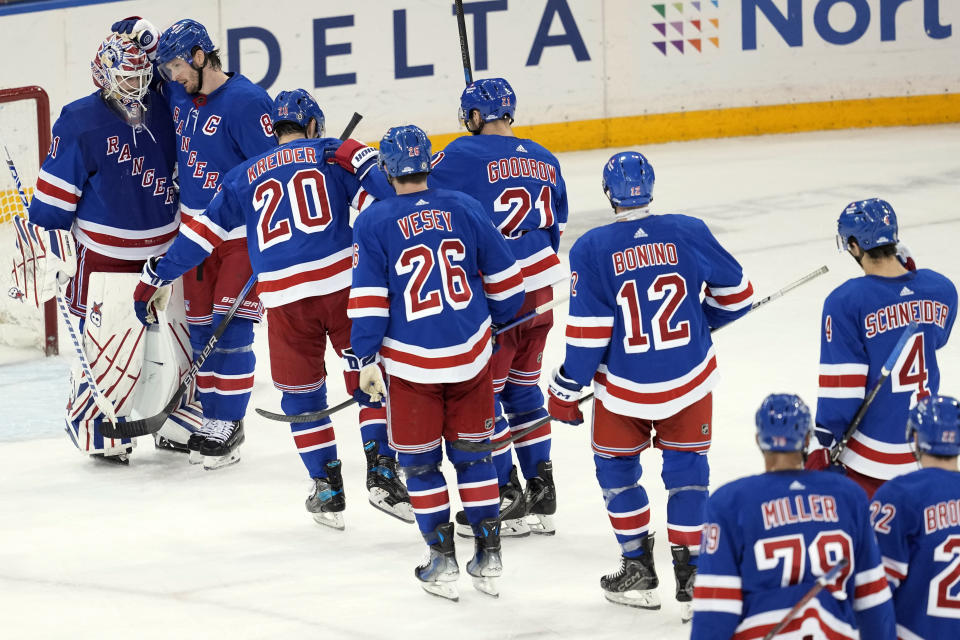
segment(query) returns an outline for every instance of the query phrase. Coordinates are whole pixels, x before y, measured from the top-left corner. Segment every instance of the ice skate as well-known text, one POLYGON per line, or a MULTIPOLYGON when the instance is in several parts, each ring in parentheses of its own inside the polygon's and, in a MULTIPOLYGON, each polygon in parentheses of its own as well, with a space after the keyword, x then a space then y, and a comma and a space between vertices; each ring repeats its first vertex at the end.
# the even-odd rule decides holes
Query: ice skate
MULTIPOLYGON (((525 537, 530 535, 530 528, 525 520, 526 510, 526 504, 523 491, 517 473, 515 465, 511 470, 508 483, 500 488, 500 503, 499 512, 501 537, 525 537)), ((473 530, 466 517, 465 512, 461 511, 456 514, 457 534, 462 537, 469 538, 474 538, 473 530)))
POLYGON ((115 447, 106 449, 103 453, 92 453, 90 457, 100 462, 124 466, 129 466, 129 457, 132 452, 133 446, 127 446, 123 447, 115 447))
POLYGON ((372 440, 363 444, 367 462, 367 474, 366 485, 369 492, 369 502, 376 508, 404 522, 411 523, 416 521, 407 491, 397 472, 397 461, 391 457, 378 454, 378 443, 372 440))
MULTIPOLYGON (((153 433, 155 449, 165 450, 182 453, 192 453, 187 444, 175 442, 157 433, 153 433)), ((191 436, 192 439, 193 434, 191 436)))
POLYGON ((190 464, 201 464, 203 461, 203 455, 199 452, 204 442, 215 430, 215 420, 208 418, 204 418, 201 428, 190 435, 187 444, 187 448, 189 451, 189 456, 188 460, 190 464))
POLYGON ((235 421, 213 420, 212 432, 204 441, 200 448, 199 452, 203 457, 203 466, 205 470, 213 470, 236 463, 240 460, 239 447, 245 440, 242 420, 235 421))
POLYGON ((481 592, 494 597, 499 597, 499 591, 495 579, 502 575, 502 567, 499 526, 498 520, 494 518, 489 518, 483 520, 474 527, 475 537, 475 556, 467 563, 467 572, 472 576, 474 588, 481 592))
POLYGON ((637 558, 621 557, 621 565, 617 572, 603 576, 600 581, 605 598, 615 603, 643 609, 658 610, 661 606, 661 602, 656 590, 659 583, 655 570, 653 556, 653 536, 648 536, 643 539, 642 546, 645 554, 637 558))
POLYGON ((694 585, 697 569, 696 565, 690 563, 690 552, 689 547, 675 545, 670 547, 674 563, 674 571, 677 585, 676 598, 680 605, 682 622, 687 623, 692 619, 693 613, 692 605, 694 585))
POLYGON ((316 523, 340 530, 344 530, 345 525, 342 513, 345 509, 345 497, 341 471, 341 460, 333 460, 326 463, 327 478, 313 478, 314 485, 311 493, 306 500, 306 509, 312 514, 316 523))
MULTIPOLYGON (((430 594, 457 602, 460 598, 456 583, 459 577, 459 570, 455 555, 453 532, 454 527, 453 523, 448 522, 438 526, 434 531, 437 541, 429 545, 424 560, 415 570, 415 575, 421 583, 421 587, 430 594)), ((426 540, 433 536, 424 535, 426 540)))
POLYGON ((528 514, 525 520, 531 533, 542 535, 555 535, 555 529, 553 515, 556 511, 556 494, 551 460, 539 462, 537 466, 537 476, 528 479, 524 497, 528 514))

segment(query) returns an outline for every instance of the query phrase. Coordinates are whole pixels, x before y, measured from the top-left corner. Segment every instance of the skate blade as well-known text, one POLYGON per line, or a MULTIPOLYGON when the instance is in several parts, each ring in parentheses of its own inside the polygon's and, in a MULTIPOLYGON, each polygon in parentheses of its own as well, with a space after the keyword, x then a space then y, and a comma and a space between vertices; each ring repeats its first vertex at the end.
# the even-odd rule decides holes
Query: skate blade
POLYGON ((680 605, 681 622, 685 624, 690 622, 693 616, 693 607, 692 603, 688 602, 681 602, 680 605))
POLYGON ((622 593, 617 593, 604 591, 604 595, 607 600, 614 603, 641 609, 652 610, 659 610, 661 607, 661 602, 659 596, 655 590, 648 590, 644 591, 636 590, 632 590, 622 593))
POLYGON ((194 465, 203 463, 205 457, 197 450, 190 450, 188 459, 189 463, 194 465))
POLYGON ((343 514, 338 512, 321 512, 312 514, 314 521, 319 524, 341 531, 345 529, 345 524, 343 514))
POLYGON ((234 464, 240 461, 240 456, 238 451, 234 451, 229 454, 224 456, 202 456, 203 468, 208 471, 217 469, 234 464))
POLYGON ((376 487, 370 490, 369 501, 371 505, 387 514, 407 523, 411 523, 415 522, 415 518, 412 506, 409 502, 400 502, 391 507, 385 500, 388 494, 382 489, 376 487))
POLYGON ((495 598, 499 598, 499 590, 496 585, 496 577, 486 577, 488 576, 478 577, 474 576, 472 579, 473 585, 476 590, 480 592, 495 598))
POLYGON ((459 602, 459 592, 456 585, 450 582, 421 582, 421 587, 429 594, 455 602, 459 602))
POLYGON ((556 531, 554 523, 553 516, 544 514, 529 514, 526 518, 526 523, 530 532, 536 535, 555 535, 556 531))
MULTIPOLYGON (((526 537, 530 535, 531 529, 523 517, 517 519, 505 520, 501 521, 500 532, 500 537, 526 537)), ((470 537, 473 537, 472 530, 470 537)))

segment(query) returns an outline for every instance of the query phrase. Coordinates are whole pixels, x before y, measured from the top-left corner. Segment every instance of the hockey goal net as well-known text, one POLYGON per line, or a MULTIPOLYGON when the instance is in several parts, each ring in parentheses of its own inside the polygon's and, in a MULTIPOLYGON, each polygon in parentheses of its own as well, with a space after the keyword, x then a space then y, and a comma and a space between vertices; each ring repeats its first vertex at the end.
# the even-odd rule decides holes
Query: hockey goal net
MULTIPOLYGON (((12 281, 11 273, 15 248, 15 231, 12 221, 14 215, 26 216, 16 184, 8 167, 0 167, 0 268, 0 344, 18 347, 34 347, 43 350, 48 356, 58 353, 56 301, 51 300, 39 311, 33 304, 26 304, 8 295, 12 281)), ((50 112, 48 96, 42 88, 35 86, 0 89, 0 143, 6 146, 15 165, 28 200, 32 197, 40 166, 50 146, 50 112)), ((0 148, 1 165, 7 165, 7 154, 0 148)))

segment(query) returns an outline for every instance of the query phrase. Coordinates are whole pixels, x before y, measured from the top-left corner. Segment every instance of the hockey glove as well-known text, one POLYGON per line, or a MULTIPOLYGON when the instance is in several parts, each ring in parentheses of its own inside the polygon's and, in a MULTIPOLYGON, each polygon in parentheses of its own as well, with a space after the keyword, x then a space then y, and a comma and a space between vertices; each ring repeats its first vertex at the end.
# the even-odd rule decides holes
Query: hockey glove
POLYGON ((567 378, 562 367, 553 371, 552 379, 548 389, 548 412, 556 420, 573 425, 583 424, 583 416, 578 404, 581 389, 581 385, 571 379, 567 378))
POLYGON ((134 301, 135 313, 142 324, 147 325, 157 323, 157 313, 165 309, 169 300, 171 280, 166 280, 159 277, 156 272, 156 266, 159 261, 159 257, 151 257, 146 262, 142 271, 140 280, 134 292, 134 301))
POLYGON ((330 148, 325 154, 328 163, 337 164, 350 173, 356 175, 359 180, 363 179, 372 167, 376 165, 379 154, 378 150, 353 139, 347 139, 334 151, 330 148))
MULTIPOLYGON (((351 347, 342 352, 342 357, 344 361, 344 376, 347 390, 360 405, 369 407, 378 408, 382 406, 380 398, 373 399, 372 395, 361 390, 361 373, 368 366, 378 367, 379 358, 377 354, 361 358, 355 354, 351 347)), ((382 375, 380 379, 382 385, 382 375)))
POLYGON ((910 271, 914 272, 918 269, 910 251, 904 243, 898 242, 896 246, 896 255, 901 264, 910 271))
POLYGON ((155 61, 159 32, 153 24, 148 21, 137 16, 133 16, 116 22, 111 25, 111 31, 117 33, 126 39, 132 40, 147 56, 150 61, 155 61))

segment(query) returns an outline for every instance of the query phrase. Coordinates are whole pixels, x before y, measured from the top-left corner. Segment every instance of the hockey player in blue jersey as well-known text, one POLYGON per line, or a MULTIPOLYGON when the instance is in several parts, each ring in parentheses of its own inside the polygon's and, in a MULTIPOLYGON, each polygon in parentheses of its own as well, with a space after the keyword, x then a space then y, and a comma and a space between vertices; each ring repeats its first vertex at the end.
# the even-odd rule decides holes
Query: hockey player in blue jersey
POLYGON ((866 496, 854 483, 837 474, 803 470, 803 453, 810 440, 811 426, 810 410, 797 395, 773 393, 764 400, 756 414, 757 443, 764 456, 765 473, 736 480, 717 489, 708 501, 699 570, 696 580, 691 640, 760 639, 776 626, 813 585, 844 557, 850 563, 793 617, 777 637, 819 640, 892 640, 896 638, 892 601, 876 541, 870 526, 866 496))
MULTIPOLYGON (((346 316, 353 254, 350 209, 363 210, 373 199, 360 183, 376 162, 371 157, 359 176, 324 160, 341 146, 339 140, 324 137, 324 112, 308 92, 299 89, 279 93, 272 109, 272 123, 280 146, 237 166, 224 177, 220 191, 203 214, 186 222, 180 235, 163 258, 150 260, 136 294, 138 314, 144 320, 158 290, 202 262, 232 237, 248 237, 249 259, 257 276, 261 301, 269 310, 268 334, 273 384, 283 393, 282 407, 290 414, 318 411, 327 408, 324 357, 328 337, 337 354, 349 357, 350 321, 346 316)), ((345 501, 341 471, 331 419, 290 425, 295 443, 315 486, 305 505, 317 522, 342 530, 345 501)), ((368 462, 367 486, 373 506, 410 523, 414 521, 407 494, 396 473, 396 461, 387 443, 385 409, 365 407, 360 410, 361 433, 368 462)), ((345 372, 348 389, 357 387, 358 366, 345 372)))
POLYGON ((960 453, 960 401, 944 396, 931 396, 919 402, 911 412, 906 431, 908 442, 914 446, 921 469, 889 480, 875 492, 870 511, 888 581, 892 587, 897 625, 897 637, 901 640, 960 638, 960 490, 960 471, 957 466, 960 453))
MULTIPOLYGON (((265 91, 240 74, 223 72, 217 50, 203 25, 191 19, 179 20, 161 34, 147 20, 135 16, 115 23, 111 29, 136 41, 155 62, 160 75, 165 80, 159 88, 169 104, 175 126, 179 158, 180 208, 182 225, 203 214, 219 188, 225 174, 240 163, 275 146, 270 117, 272 102, 265 91)), ((212 469, 239 460, 237 448, 244 440, 243 421, 253 384, 255 357, 252 349, 253 323, 259 320, 264 310, 255 293, 250 293, 196 377, 198 397, 203 410, 203 427, 190 439, 191 461, 212 469)), ((196 354, 205 346, 222 317, 252 273, 244 235, 236 235, 219 247, 210 257, 183 277, 191 344, 196 354)))
MULTIPOLYGON (((460 102, 460 120, 472 135, 455 139, 433 158, 430 186, 458 190, 475 197, 507 241, 523 272, 526 295, 521 315, 554 298, 552 286, 569 276, 557 254, 561 234, 567 220, 566 188, 556 157, 533 140, 517 138, 512 129, 518 99, 509 83, 503 78, 478 79, 463 90, 460 102)), ((542 354, 552 322, 552 310, 497 336, 498 349, 491 360, 498 417, 493 441, 509 439, 511 431, 519 430, 547 416, 539 384, 542 354)), ((526 536, 529 532, 552 535, 555 531, 556 495, 551 458, 551 428, 549 423, 513 443, 522 474, 527 481, 525 492, 519 481, 508 444, 493 452, 500 485, 502 536, 526 536)), ((461 535, 470 533, 464 513, 457 513, 458 530, 461 535)))
POLYGON ((642 471, 639 454, 652 445, 663 451, 662 477, 667 491, 667 538, 670 544, 683 617, 688 618, 709 477, 707 455, 712 435, 712 392, 718 381, 717 362, 709 332, 749 312, 754 289, 736 260, 721 246, 701 220, 677 214, 651 214, 655 176, 652 166, 642 154, 624 151, 611 157, 603 169, 603 189, 614 210, 615 222, 588 231, 575 242, 570 252, 571 280, 565 360, 550 382, 548 410, 554 419, 577 425, 584 420, 577 403, 582 388, 592 383, 595 389, 592 436, 596 472, 612 527, 622 550, 621 569, 600 579, 604 594, 611 602, 650 609, 660 608, 649 527, 650 515, 646 491, 639 483, 642 471))
POLYGON ((898 226, 895 212, 888 202, 875 198, 849 204, 838 219, 838 246, 852 255, 865 274, 844 282, 825 299, 822 316, 818 403, 816 417, 816 436, 823 448, 812 451, 807 462, 808 468, 821 469, 828 467, 828 450, 841 440, 870 387, 879 376, 881 367, 911 320, 916 320, 922 329, 910 338, 890 374, 889 382, 883 385, 838 459, 850 477, 870 495, 886 480, 918 468, 903 430, 911 405, 938 391, 940 374, 935 352, 947 343, 957 314, 957 290, 951 280, 930 269, 907 270, 897 256, 898 226))
MULTIPOLYGON (((59 265, 64 275, 73 275, 64 296, 72 314, 79 317, 84 351, 102 390, 120 418, 131 414, 136 380, 140 377, 145 341, 142 327, 130 322, 129 299, 117 305, 115 293, 134 281, 130 275, 139 272, 148 256, 165 251, 177 233, 177 193, 174 178, 176 158, 170 114, 162 98, 149 88, 153 70, 145 55, 134 45, 113 34, 102 42, 90 66, 97 91, 65 106, 53 127, 51 147, 42 165, 28 216, 31 222, 49 230, 72 231, 77 240, 79 268, 74 275, 59 265)), ((95 403, 80 367, 75 365, 67 411, 67 432, 82 452, 125 464, 134 442, 102 437, 99 426, 104 417, 95 403)), ((181 446, 185 445, 190 432, 184 431, 181 446)))
MULTIPOLYGON (((360 389, 375 401, 386 393, 390 444, 398 453, 418 526, 430 550, 426 561, 414 570, 424 589, 432 594, 456 600, 458 573, 447 485, 441 470, 443 444, 459 438, 485 442, 494 432, 494 405, 491 372, 491 323, 510 321, 523 301, 523 277, 506 243, 487 218, 479 202, 459 192, 427 187, 427 175, 430 170, 430 143, 423 131, 413 125, 391 128, 380 142, 380 165, 396 189, 397 197, 373 203, 355 222, 353 272, 349 314, 353 321, 351 344, 361 362, 360 389), (389 382, 385 385, 377 359, 382 360, 389 382)), ((494 579, 501 574, 498 478, 489 454, 463 452, 447 445, 447 455, 456 470, 460 498, 475 537, 475 555, 466 566, 477 590, 497 596, 494 579)))

